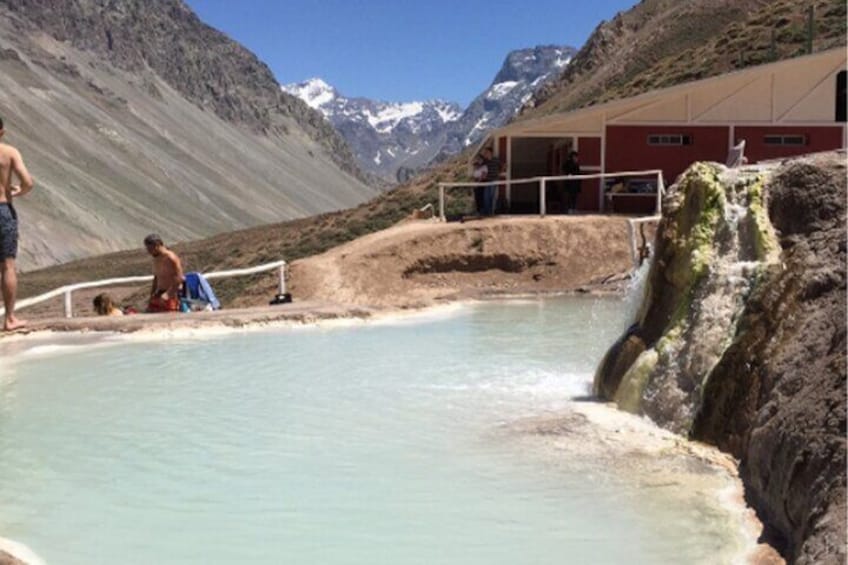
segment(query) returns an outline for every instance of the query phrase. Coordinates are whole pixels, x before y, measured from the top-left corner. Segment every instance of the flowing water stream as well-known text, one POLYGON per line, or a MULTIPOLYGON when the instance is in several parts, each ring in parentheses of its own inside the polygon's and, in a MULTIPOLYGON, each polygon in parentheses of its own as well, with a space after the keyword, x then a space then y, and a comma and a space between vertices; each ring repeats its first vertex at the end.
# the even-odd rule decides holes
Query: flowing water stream
MULTIPOLYGON (((35 346, 13 356, 0 350, 0 535, 24 542, 51 564, 126 563, 384 563, 388 564, 713 563, 730 561, 748 542, 706 483, 678 478, 650 485, 634 480, 629 451, 619 455, 589 421, 561 424, 557 439, 567 450, 547 450, 549 430, 525 424, 568 413, 590 389, 594 367, 630 317, 621 300, 576 297, 477 304, 443 314, 380 323, 267 330, 149 340, 100 340, 99 345, 35 346)), ((716 475, 692 462, 687 473, 696 478, 716 475)))

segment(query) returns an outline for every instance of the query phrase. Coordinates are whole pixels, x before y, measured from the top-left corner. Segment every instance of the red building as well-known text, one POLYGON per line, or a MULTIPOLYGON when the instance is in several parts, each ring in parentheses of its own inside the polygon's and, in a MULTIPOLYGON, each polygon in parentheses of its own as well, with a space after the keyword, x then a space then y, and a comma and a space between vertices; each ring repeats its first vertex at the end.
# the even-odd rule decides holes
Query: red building
MULTIPOLYGON (((562 158, 572 149, 579 151, 582 172, 589 173, 661 169, 667 186, 694 161, 726 162, 731 148, 745 140, 744 154, 749 163, 846 147, 846 49, 841 48, 773 63, 647 93, 639 96, 569 112, 511 124, 491 133, 483 143, 492 145, 507 164, 507 178, 512 181, 505 195, 512 211, 537 211, 539 207, 539 181, 517 182, 523 179, 560 175, 562 158)), ((584 180, 578 202, 578 209, 589 211, 645 212, 652 211, 657 197, 643 192, 650 189, 650 179, 624 179, 627 186, 638 187, 639 194, 626 190, 610 198, 613 179, 584 180)))

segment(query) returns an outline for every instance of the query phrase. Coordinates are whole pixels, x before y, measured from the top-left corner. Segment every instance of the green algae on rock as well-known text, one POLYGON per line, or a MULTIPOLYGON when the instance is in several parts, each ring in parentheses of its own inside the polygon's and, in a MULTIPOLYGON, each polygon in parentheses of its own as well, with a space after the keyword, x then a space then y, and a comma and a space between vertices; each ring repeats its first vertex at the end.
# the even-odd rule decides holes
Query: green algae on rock
POLYGON ((701 400, 701 393, 706 377, 732 339, 739 306, 758 279, 758 271, 776 260, 777 242, 763 207, 762 184, 766 174, 758 170, 741 173, 710 163, 697 163, 691 167, 671 189, 664 202, 664 217, 660 225, 656 257, 648 279, 648 287, 637 325, 627 336, 631 341, 640 340, 654 356, 648 356, 639 348, 631 347, 604 361, 595 383, 596 392, 617 400, 623 409, 646 414, 668 428, 683 433, 688 431, 701 400), (643 363, 648 359, 653 360, 648 367, 643 363))

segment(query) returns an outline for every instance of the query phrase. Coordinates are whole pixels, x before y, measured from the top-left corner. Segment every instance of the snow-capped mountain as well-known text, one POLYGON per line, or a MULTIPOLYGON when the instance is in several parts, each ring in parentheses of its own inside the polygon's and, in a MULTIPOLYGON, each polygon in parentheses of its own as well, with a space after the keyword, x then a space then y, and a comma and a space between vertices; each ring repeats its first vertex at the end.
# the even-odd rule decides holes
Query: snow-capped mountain
POLYGON ((362 168, 392 182, 403 180, 407 171, 416 170, 430 162, 440 151, 446 140, 447 126, 459 118, 462 111, 458 104, 438 100, 423 102, 392 103, 360 98, 347 98, 321 79, 314 78, 302 83, 283 86, 283 90, 302 99, 310 106, 322 112, 347 141, 362 168))
POLYGON ((575 48, 560 46, 540 46, 510 52, 491 85, 463 111, 458 104, 439 100, 424 102, 391 103, 361 98, 348 98, 322 80, 315 78, 301 83, 282 86, 283 90, 300 98, 323 114, 347 141, 362 168, 392 182, 401 182, 436 159, 457 153, 480 139, 488 131, 509 121, 541 85, 560 74, 576 52, 575 48))
POLYGON ((453 123, 443 152, 448 155, 457 153, 466 147, 480 140, 487 131, 505 124, 531 99, 536 90, 548 81, 559 76, 571 60, 577 50, 566 46, 539 46, 532 48, 518 50, 510 52, 488 89, 472 101, 460 118, 453 123))

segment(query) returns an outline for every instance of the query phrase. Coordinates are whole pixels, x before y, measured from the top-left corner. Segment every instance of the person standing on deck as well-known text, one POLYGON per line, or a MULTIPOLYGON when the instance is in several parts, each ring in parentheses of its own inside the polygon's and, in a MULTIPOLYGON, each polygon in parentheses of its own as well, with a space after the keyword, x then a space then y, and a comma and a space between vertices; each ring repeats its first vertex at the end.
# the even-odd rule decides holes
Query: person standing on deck
MULTIPOLYGON (((499 180, 501 173, 502 164, 499 158, 493 155, 493 150, 489 147, 482 149, 483 164, 487 167, 487 172, 485 180, 489 182, 494 182, 499 180)), ((483 195, 484 215, 490 216, 494 215, 497 203, 497 199, 498 185, 492 184, 485 187, 483 195)))
MULTIPOLYGON (((565 202, 564 208, 568 214, 573 214, 577 212, 577 203, 578 195, 581 190, 581 180, 577 179, 568 179, 565 183, 565 202)), ((563 163, 562 172, 565 175, 577 175, 581 174, 578 156, 578 152, 573 150, 569 152, 567 160, 563 163)))
POLYGON ((2 143, 2 138, 5 132, 2 118, 0 118, 0 284, 2 291, 5 312, 3 329, 9 331, 24 327, 26 322, 17 318, 14 313, 17 289, 16 260, 18 248, 18 219, 13 204, 13 198, 25 195, 33 189, 34 182, 23 161, 21 154, 15 147, 2 143))
MULTIPOLYGON (((472 177, 475 182, 481 182, 485 180, 488 174, 488 170, 484 163, 482 156, 478 155, 474 160, 472 164, 472 177)), ((486 187, 484 186, 474 186, 474 192, 475 212, 477 216, 481 216, 485 214, 484 201, 484 194, 486 187)))

